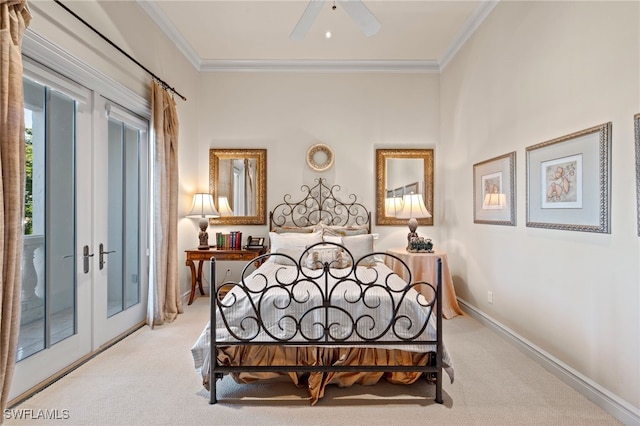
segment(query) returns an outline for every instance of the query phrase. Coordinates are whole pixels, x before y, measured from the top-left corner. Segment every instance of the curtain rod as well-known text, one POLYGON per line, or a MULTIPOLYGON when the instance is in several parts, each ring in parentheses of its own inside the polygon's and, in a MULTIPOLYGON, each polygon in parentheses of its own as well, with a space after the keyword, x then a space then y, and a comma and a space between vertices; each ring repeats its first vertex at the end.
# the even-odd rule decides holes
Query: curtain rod
POLYGON ((186 102, 187 99, 179 93, 172 87, 131 56, 113 42, 108 38, 101 33, 79 16, 58 0, 53 1, 60 6, 89 28, 104 40, 149 74, 157 81, 162 85, 162 87, 172 92, 186 102))

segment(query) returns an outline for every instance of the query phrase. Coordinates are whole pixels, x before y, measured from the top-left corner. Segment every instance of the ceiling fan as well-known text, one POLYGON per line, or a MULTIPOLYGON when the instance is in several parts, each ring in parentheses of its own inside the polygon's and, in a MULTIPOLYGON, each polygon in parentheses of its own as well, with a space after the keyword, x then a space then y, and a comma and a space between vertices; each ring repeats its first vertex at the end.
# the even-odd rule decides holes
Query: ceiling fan
MULTIPOLYGON (((366 36, 371 36, 377 33, 380 29, 381 25, 377 18, 373 15, 361 0, 336 0, 340 5, 355 22, 356 24, 366 36)), ((310 0, 307 6, 290 35, 290 39, 297 41, 302 40, 310 29, 320 12, 326 0, 310 0)), ((334 0, 333 10, 337 8, 334 0)))

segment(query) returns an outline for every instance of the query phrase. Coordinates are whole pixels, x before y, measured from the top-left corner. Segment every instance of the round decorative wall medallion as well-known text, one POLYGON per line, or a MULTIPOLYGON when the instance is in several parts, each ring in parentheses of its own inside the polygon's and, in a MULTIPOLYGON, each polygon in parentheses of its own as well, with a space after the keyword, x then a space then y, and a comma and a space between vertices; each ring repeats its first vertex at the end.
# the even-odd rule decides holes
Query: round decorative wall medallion
POLYGON ((306 157, 306 161, 309 167, 316 171, 324 171, 328 169, 332 166, 334 158, 333 157, 333 152, 330 147, 322 143, 318 143, 313 145, 308 149, 306 157))

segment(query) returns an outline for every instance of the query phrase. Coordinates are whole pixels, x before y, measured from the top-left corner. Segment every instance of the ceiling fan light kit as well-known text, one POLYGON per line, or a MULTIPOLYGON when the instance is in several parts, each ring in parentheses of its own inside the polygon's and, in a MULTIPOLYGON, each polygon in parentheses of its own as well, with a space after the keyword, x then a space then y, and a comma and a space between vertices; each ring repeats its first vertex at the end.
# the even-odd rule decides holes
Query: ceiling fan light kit
MULTIPOLYGON (((364 3, 360 0, 336 0, 337 2, 351 18, 365 35, 369 37, 377 33, 380 29, 381 25, 377 18, 372 14, 364 3)), ((298 41, 303 40, 315 21, 325 3, 325 0, 310 0, 289 37, 291 40, 298 41)), ((331 9, 336 10, 335 2, 331 9)))

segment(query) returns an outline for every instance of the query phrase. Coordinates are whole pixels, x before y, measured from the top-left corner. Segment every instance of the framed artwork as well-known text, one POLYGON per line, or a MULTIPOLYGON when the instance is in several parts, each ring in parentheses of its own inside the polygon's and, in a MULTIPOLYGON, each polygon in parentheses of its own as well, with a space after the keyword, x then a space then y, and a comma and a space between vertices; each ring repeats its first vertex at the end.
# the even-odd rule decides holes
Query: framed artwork
POLYGON ((515 195, 516 191, 515 178, 515 167, 516 152, 505 154, 473 165, 474 181, 474 223, 515 226, 516 220, 515 195))
POLYGON ((532 227, 602 233, 610 233, 610 196, 611 130, 612 124, 610 122, 525 148, 526 149, 527 176, 527 227, 532 227))
POLYGON ((638 236, 640 236, 640 112, 634 116, 635 149, 636 159, 636 177, 637 217, 637 228, 638 236))

